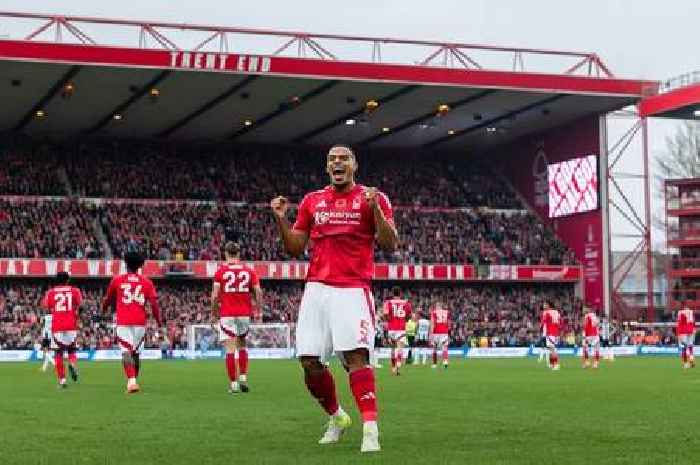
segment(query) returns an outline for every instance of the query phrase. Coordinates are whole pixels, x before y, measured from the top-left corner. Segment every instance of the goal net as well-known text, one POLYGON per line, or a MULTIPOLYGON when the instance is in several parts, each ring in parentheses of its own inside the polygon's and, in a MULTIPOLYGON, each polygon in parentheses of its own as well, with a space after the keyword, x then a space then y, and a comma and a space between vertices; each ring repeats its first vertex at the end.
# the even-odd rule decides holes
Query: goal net
MULTIPOLYGON (((246 344, 249 349, 280 349, 291 350, 293 346, 292 333, 292 325, 284 323, 276 323, 274 324, 251 324, 246 339, 246 344)), ((198 355, 205 355, 210 351, 219 351, 222 347, 219 340, 219 331, 212 328, 211 325, 191 325, 187 327, 188 352, 194 357, 198 355)))

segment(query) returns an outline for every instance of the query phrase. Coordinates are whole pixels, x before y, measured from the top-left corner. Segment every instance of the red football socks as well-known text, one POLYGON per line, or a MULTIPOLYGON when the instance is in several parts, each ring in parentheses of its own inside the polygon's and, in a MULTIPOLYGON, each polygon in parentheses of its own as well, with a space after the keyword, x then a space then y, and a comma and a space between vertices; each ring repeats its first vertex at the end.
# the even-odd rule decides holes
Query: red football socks
POLYGON ((349 374, 350 384, 351 389, 362 418, 363 422, 373 421, 377 421, 377 407, 376 402, 375 379, 373 369, 366 367, 361 369, 354 371, 349 374))
POLYGON ((449 357, 448 348, 444 347, 446 348, 443 348, 442 355, 443 362, 447 362, 449 357))
POLYGON ((239 349, 238 356, 238 361, 239 371, 241 375, 247 375, 248 371, 248 353, 246 349, 239 349))
POLYGON ((61 354, 56 354, 54 357, 56 374, 59 381, 65 379, 65 369, 63 361, 63 355, 61 354))
POLYGON ((129 379, 136 378, 136 371, 134 365, 130 363, 123 362, 123 366, 125 374, 128 380, 129 379))
POLYGON ((589 355, 587 347, 583 347, 583 357, 584 361, 588 361, 589 357, 589 355))
POLYGON ((550 365, 552 366, 556 366, 558 363, 559 359, 558 354, 557 354, 553 352, 550 355, 550 365))
POLYGON ((70 352, 68 355, 68 359, 71 364, 74 365, 76 364, 77 360, 77 354, 74 352, 70 352))
POLYGON ((236 368, 235 355, 232 353, 226 353, 225 357, 225 361, 228 375, 230 381, 236 381, 236 368))
POLYGON ((338 411, 338 405, 334 380, 330 372, 327 368, 324 368, 322 372, 314 376, 310 375, 305 375, 305 383, 312 396, 316 399, 327 414, 332 415, 338 411))

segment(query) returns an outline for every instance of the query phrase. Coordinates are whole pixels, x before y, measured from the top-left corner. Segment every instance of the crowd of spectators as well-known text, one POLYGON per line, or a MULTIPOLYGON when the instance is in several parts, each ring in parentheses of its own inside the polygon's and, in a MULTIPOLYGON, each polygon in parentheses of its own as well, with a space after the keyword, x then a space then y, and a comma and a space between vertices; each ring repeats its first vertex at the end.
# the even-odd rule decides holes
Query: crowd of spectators
POLYGON ((104 257, 105 252, 96 236, 93 223, 94 209, 89 206, 82 205, 75 201, 32 200, 28 201, 6 200, 0 199, 0 257, 31 258, 93 258, 104 257))
POLYGON ((0 194, 17 195, 65 195, 66 191, 57 173, 59 164, 50 150, 45 146, 36 147, 11 144, 5 147, 0 146, 0 188, 0 194))
MULTIPOLYGON (((281 246, 278 233, 268 208, 248 205, 239 206, 216 204, 212 202, 152 203, 123 202, 94 204, 88 201, 0 201, 0 257, 55 258, 103 258, 106 254, 95 228, 101 228, 113 257, 121 257, 128 250, 139 250, 150 259, 167 260, 219 260, 224 241, 232 239, 241 242, 244 258, 250 260, 290 260, 281 246)), ((401 239, 398 248, 391 253, 376 249, 376 260, 382 262, 421 263, 469 263, 475 265, 504 264, 575 264, 574 256, 534 215, 518 211, 506 213, 487 210, 435 210, 413 207, 395 209, 395 220, 401 239)))
MULTIPOLYGON (((1 194, 36 195, 66 195, 68 191, 59 176, 64 170, 73 195, 84 197, 117 198, 222 200, 266 204, 273 196, 284 194, 297 203, 305 193, 328 184, 323 150, 276 147, 189 147, 185 149, 166 144, 104 141, 63 146, 44 144, 37 146, 26 145, 7 150, 3 157, 9 162, 0 167, 0 180, 5 180, 1 194)), ((433 154, 404 154, 370 153, 359 156, 358 182, 377 187, 388 195, 395 205, 442 207, 480 206, 498 209, 517 209, 523 206, 500 179, 478 163, 469 163, 433 154)))
MULTIPOLYGON (((487 283, 479 284, 401 283, 403 296, 411 300, 416 316, 428 316, 430 308, 438 301, 450 309, 452 322, 450 333, 452 346, 474 345, 476 341, 486 338, 490 346, 526 346, 539 343, 539 312, 545 299, 563 314, 563 344, 580 344, 583 312, 581 300, 575 297, 572 285, 541 284, 523 284, 503 285, 487 283)), ((40 318, 44 311, 40 307, 41 299, 50 284, 47 280, 16 280, 4 281, 0 286, 0 349, 29 349, 35 347, 41 336, 40 318)), ((156 283, 161 308, 168 325, 168 335, 173 348, 187 348, 187 328, 193 324, 211 324, 210 281, 188 280, 184 281, 160 281, 156 283)), ((101 314, 100 303, 107 285, 106 281, 81 281, 77 283, 83 293, 84 298, 78 342, 79 346, 87 349, 113 347, 113 316, 101 314)), ((295 323, 303 289, 301 282, 268 282, 263 282, 264 298, 262 320, 266 323, 295 323)), ((380 309, 382 302, 390 297, 392 283, 380 282, 374 286, 375 301, 380 309)), ((635 343, 636 334, 621 329, 615 335, 615 343, 635 343)), ((673 328, 655 333, 656 341, 661 344, 673 343, 673 328)), ((147 342, 149 347, 157 347, 154 323, 151 319, 147 342)))
MULTIPOLYGON (((222 244, 231 238, 240 242, 245 260, 287 260, 266 202, 280 193, 299 203, 304 193, 327 184, 323 152, 281 148, 181 149, 141 143, 109 142, 60 147, 55 145, 9 144, 1 153, 4 162, 0 167, 0 195, 28 195, 68 196, 62 199, 0 198, 0 257, 27 258, 88 258, 119 257, 129 250, 139 250, 152 260, 220 260, 222 244), (95 202, 84 197, 101 198, 95 202)), ((572 264, 575 258, 535 216, 523 212, 521 203, 508 187, 481 165, 430 155, 360 154, 358 180, 367 185, 377 186, 391 197, 401 241, 395 252, 376 251, 376 261, 411 263, 527 264, 572 264)), ((578 331, 580 303, 569 286, 444 286, 413 283, 404 289, 420 313, 439 299, 453 310, 452 342, 456 345, 467 344, 476 337, 486 337, 495 345, 531 344, 537 337, 536 312, 544 299, 553 300, 571 320, 571 331, 578 331)), ((0 282, 0 348, 30 348, 38 341, 40 332, 40 300, 47 287, 47 280, 19 281, 0 282)), ((160 301, 169 324, 169 336, 175 347, 185 347, 187 325, 210 322, 209 283, 204 281, 158 282, 160 301)), ((100 281, 80 282, 85 298, 78 344, 84 348, 112 347, 112 319, 100 313, 99 305, 106 283, 100 281)), ((301 283, 265 283, 264 322, 295 322, 302 291, 301 283)), ((388 284, 380 283, 374 288, 378 302, 387 297, 388 284)), ((155 344, 154 331, 149 332, 148 344, 155 344)))

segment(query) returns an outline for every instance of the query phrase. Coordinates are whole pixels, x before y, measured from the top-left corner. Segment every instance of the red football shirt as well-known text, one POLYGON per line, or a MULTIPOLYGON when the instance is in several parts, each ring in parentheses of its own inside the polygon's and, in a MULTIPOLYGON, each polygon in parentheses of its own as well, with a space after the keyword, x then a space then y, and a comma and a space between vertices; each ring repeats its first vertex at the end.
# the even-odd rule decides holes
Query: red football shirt
POLYGON ((550 309, 543 312, 541 316, 541 323, 545 330, 545 336, 559 337, 560 333, 561 320, 559 311, 552 309, 550 309))
POLYGON ((225 263, 217 271, 214 277, 214 282, 220 284, 220 317, 252 316, 253 310, 251 295, 253 288, 259 285, 259 278, 253 269, 240 263, 225 263))
POLYGON ((689 309, 679 310, 677 317, 677 335, 686 335, 693 334, 695 330, 694 312, 689 309))
POLYGON ((50 310, 52 315, 51 332, 73 331, 77 330, 78 308, 82 301, 82 296, 81 292, 78 288, 68 285, 63 286, 56 286, 47 291, 42 301, 42 305, 50 310))
POLYGON ((584 317, 584 335, 587 337, 594 337, 599 335, 599 320, 596 314, 592 312, 588 312, 584 317))
POLYGON ((385 301, 384 312, 388 322, 387 330, 392 331, 404 331, 405 329, 407 318, 411 316, 412 310, 411 303, 405 299, 392 299, 385 301))
POLYGON ((108 304, 116 303, 116 318, 118 326, 145 326, 147 317, 146 312, 146 301, 151 305, 151 311, 158 324, 161 325, 160 314, 155 287, 151 280, 141 275, 134 273, 126 273, 113 278, 109 285, 105 299, 108 304))
MULTIPOLYGON (((306 280, 341 287, 358 287, 369 288, 373 276, 375 227, 373 212, 364 198, 365 186, 357 185, 347 193, 339 193, 331 186, 307 194, 300 204, 296 221, 292 229, 308 232, 311 242, 311 258, 306 280)), ((377 196, 379 206, 389 222, 393 222, 393 210, 386 195, 380 192, 377 196)))
POLYGON ((432 334, 449 334, 449 310, 442 308, 433 308, 430 313, 430 317, 432 325, 432 334))

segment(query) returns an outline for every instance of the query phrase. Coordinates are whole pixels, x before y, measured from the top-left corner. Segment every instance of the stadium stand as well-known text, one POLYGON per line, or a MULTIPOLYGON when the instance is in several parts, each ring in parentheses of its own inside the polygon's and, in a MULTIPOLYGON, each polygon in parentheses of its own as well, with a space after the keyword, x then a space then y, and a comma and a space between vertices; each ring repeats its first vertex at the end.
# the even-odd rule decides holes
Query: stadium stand
MULTIPOLYGON (((90 258, 119 257, 129 250, 140 250, 153 260, 220 260, 222 243, 233 238, 243 245, 243 257, 248 260, 287 260, 266 203, 276 194, 284 193, 297 203, 304 193, 324 185, 323 157, 286 148, 181 149, 144 143, 91 142, 69 147, 46 143, 39 146, 25 142, 9 144, 3 153, 8 162, 0 168, 0 206, 0 257, 55 258, 90 258)), ((360 157, 360 182, 379 186, 391 197, 402 242, 393 253, 376 252, 376 261, 399 263, 467 263, 475 265, 576 264, 575 256, 534 216, 526 211, 510 189, 483 166, 437 157, 386 154, 360 157)), ((465 284, 450 286, 404 282, 405 291, 419 311, 424 312, 438 299, 454 310, 453 344, 458 346, 486 339, 493 345, 520 345, 534 343, 538 337, 536 313, 544 299, 552 300, 572 323, 568 330, 578 330, 582 303, 574 295, 572 285, 527 285, 465 284)), ((0 346, 4 348, 30 347, 38 340, 40 311, 37 305, 48 284, 45 280, 13 280, 0 284, 0 346)), ((185 325, 209 322, 208 281, 158 281, 160 299, 175 347, 185 347, 185 325)), ((111 346, 109 320, 98 313, 98 305, 106 284, 100 280, 79 283, 86 297, 79 343, 88 349, 111 346)), ((302 283, 266 281, 264 318, 266 322, 295 322, 301 295, 302 283)), ((378 283, 375 287, 377 302, 387 297, 389 283, 378 283)))
MULTIPOLYGON (((451 335, 452 345, 458 347, 485 336, 491 345, 502 346, 526 345, 537 342, 539 337, 537 312, 545 298, 561 308, 566 322, 565 333, 574 331, 580 334, 581 301, 574 296, 571 286, 541 285, 471 285, 451 286, 412 283, 403 285, 404 296, 412 300, 415 312, 427 314, 431 305, 438 301, 446 303, 454 315, 454 324, 451 335)), ((44 280, 12 280, 0 284, 0 347, 5 349, 32 348, 40 333, 40 300, 50 284, 44 280)), ((158 282, 159 302, 169 323, 174 346, 185 348, 184 328, 189 324, 208 324, 210 320, 209 281, 158 282)), ((111 315, 102 315, 99 310, 100 301, 106 288, 106 281, 77 281, 84 295, 79 345, 84 348, 96 348, 111 347, 112 343, 109 334, 112 321, 111 315)), ((263 322, 295 322, 302 291, 302 284, 297 282, 265 282, 264 286, 265 296, 263 314, 263 322)), ((389 297, 391 283, 379 283, 374 290, 376 302, 382 302, 389 297)), ((156 341, 151 333, 147 344, 153 346, 156 341)))

